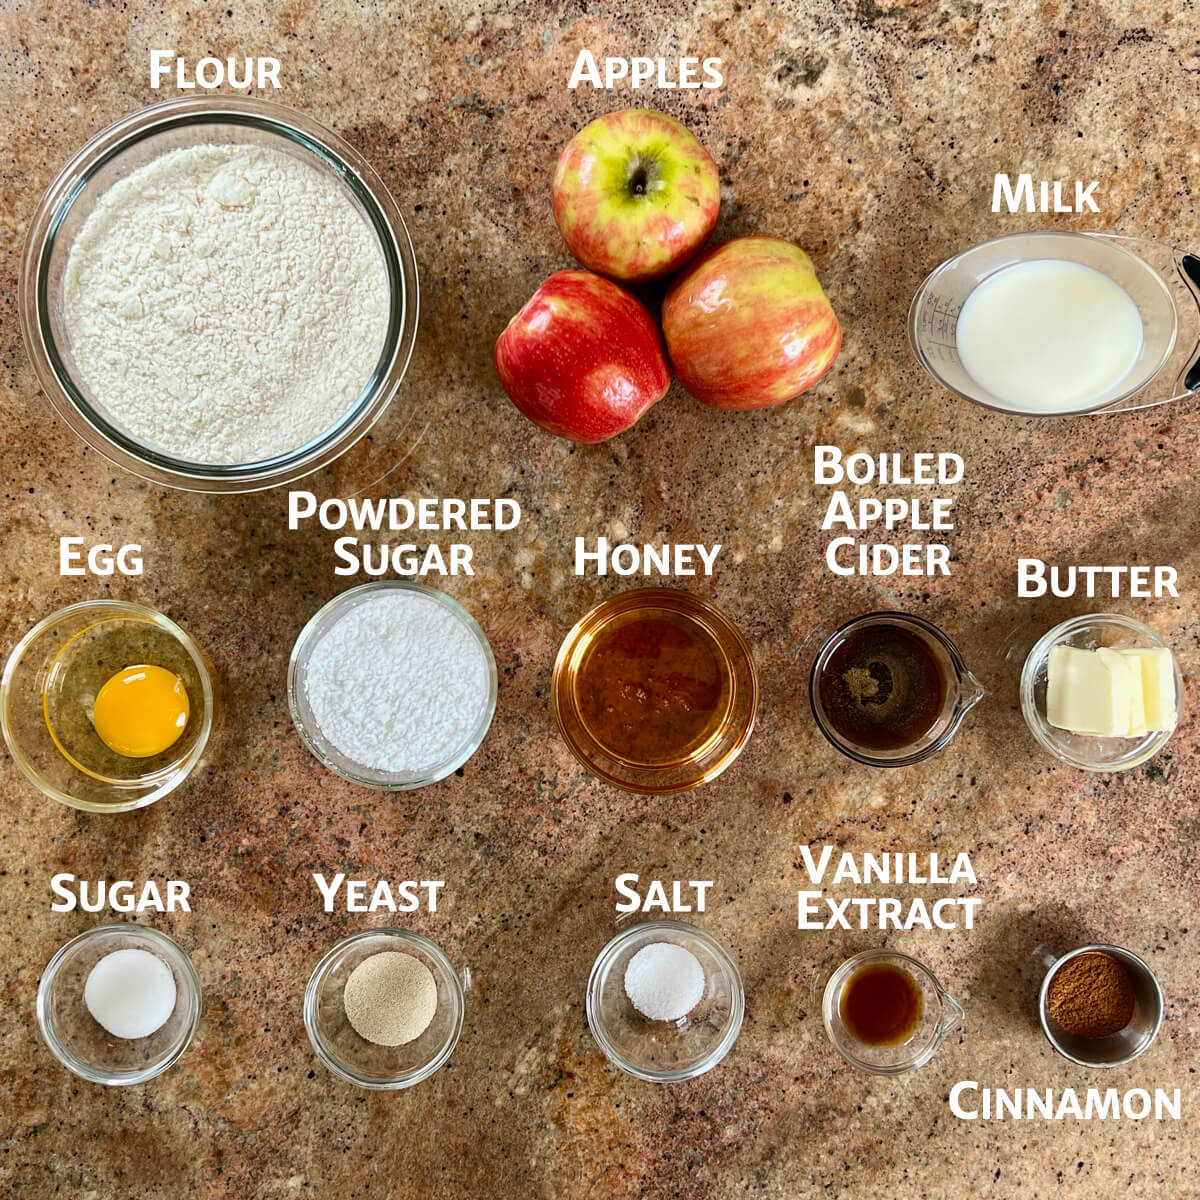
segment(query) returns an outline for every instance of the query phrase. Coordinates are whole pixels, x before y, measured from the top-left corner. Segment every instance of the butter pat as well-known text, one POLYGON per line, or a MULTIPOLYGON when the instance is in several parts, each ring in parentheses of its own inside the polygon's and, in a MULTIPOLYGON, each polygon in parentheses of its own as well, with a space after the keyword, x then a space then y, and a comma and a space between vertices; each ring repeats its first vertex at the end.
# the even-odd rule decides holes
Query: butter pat
POLYGON ((1148 732, 1171 732, 1177 721, 1174 661, 1170 651, 1164 648, 1102 648, 1087 650, 1061 643, 1051 648, 1048 663, 1047 690, 1047 719, 1054 727, 1080 734, 1105 737, 1144 738, 1148 732))
POLYGON ((1055 727, 1077 733, 1101 736, 1124 736, 1129 724, 1129 702, 1127 696, 1117 693, 1127 675, 1118 678, 1097 652, 1059 643, 1051 648, 1048 663, 1047 694, 1047 720, 1055 727))
POLYGON ((1118 652, 1140 668, 1144 702, 1144 715, 1147 729, 1155 731, 1172 731, 1177 723, 1175 669, 1171 650, 1164 648, 1123 648, 1118 652))
POLYGON ((1114 726, 1117 736, 1143 737, 1147 734, 1142 672, 1139 662, 1111 648, 1101 647, 1095 652, 1114 676, 1115 693, 1120 710, 1114 710, 1114 726))

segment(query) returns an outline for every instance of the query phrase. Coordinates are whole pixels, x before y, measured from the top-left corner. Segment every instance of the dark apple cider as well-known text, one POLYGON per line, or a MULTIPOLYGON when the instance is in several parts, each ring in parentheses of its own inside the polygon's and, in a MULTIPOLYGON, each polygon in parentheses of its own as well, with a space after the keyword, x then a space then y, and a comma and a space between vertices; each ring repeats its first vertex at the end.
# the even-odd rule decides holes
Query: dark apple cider
POLYGON ((731 671, 726 655, 712 633, 690 613, 658 609, 648 616, 634 612, 603 627, 593 637, 582 655, 573 687, 580 717, 589 734, 612 755, 637 766, 658 767, 686 762, 703 751, 723 727, 731 701, 731 671))
POLYGON ((823 668, 818 683, 821 705, 830 724, 845 740, 870 750, 899 750, 915 744, 933 727, 942 710, 948 691, 944 668, 928 642, 920 634, 893 623, 882 622, 854 629, 835 649, 823 668))
POLYGON ((841 1022, 853 1038, 867 1046, 882 1047, 901 1045, 912 1037, 920 1023, 924 1010, 924 998, 920 987, 910 974, 899 966, 884 962, 867 963, 854 972, 843 987, 839 1003, 841 1022))

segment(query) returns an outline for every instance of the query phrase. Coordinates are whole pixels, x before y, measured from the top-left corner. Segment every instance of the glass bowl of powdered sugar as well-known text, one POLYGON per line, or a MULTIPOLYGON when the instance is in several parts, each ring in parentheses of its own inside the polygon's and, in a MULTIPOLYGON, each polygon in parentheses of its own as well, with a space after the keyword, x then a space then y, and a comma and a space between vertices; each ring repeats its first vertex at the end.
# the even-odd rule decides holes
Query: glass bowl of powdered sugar
POLYGON ((245 492, 287 484, 326 465, 355 444, 388 408, 406 371, 415 337, 418 307, 417 270, 408 233, 394 200, 368 163, 342 139, 295 110, 251 97, 170 100, 135 113, 99 133, 60 171, 34 216, 26 246, 21 287, 21 331, 40 383, 62 419, 92 448, 132 473, 158 483, 197 491, 245 492))
POLYGON ((469 612, 444 592, 408 581, 390 580, 361 585, 335 597, 312 617, 295 641, 289 664, 288 699, 294 723, 304 744, 324 765, 351 782, 381 790, 400 791, 435 783, 461 768, 481 745, 493 719, 497 694, 497 667, 487 637, 469 612))
POLYGON ((648 1082, 672 1083, 694 1078, 711 1070, 726 1056, 739 1035, 744 1013, 744 991, 736 964, 722 945, 706 931, 683 922, 663 920, 640 923, 627 928, 611 940, 595 961, 588 984, 586 1004, 588 1024, 603 1053, 621 1070, 648 1082))

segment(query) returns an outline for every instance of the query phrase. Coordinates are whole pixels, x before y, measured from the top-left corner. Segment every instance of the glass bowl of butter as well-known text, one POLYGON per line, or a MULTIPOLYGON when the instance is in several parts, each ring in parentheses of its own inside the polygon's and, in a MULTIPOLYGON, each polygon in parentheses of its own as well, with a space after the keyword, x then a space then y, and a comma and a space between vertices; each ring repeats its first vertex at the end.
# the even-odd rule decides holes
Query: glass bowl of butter
POLYGON ((1177 725, 1183 702, 1183 680, 1176 661, 1168 645, 1146 625, 1120 614, 1102 613, 1077 616, 1057 625, 1040 638, 1025 660, 1020 683, 1021 711, 1034 737, 1052 756, 1069 765, 1089 771, 1120 771, 1139 766, 1157 754, 1171 737, 1177 725))

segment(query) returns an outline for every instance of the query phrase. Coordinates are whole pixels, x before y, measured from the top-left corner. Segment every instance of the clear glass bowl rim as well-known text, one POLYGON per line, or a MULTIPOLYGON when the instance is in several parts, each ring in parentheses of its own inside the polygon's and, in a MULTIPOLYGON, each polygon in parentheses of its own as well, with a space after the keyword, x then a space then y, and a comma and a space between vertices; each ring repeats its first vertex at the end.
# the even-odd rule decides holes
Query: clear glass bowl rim
POLYGON ((150 805, 173 791, 185 781, 202 757, 209 740, 215 717, 215 691, 211 672, 206 659, 196 642, 170 618, 151 608, 131 601, 105 599, 76 602, 44 617, 22 636, 9 654, 0 677, 0 731, 12 757, 23 774, 44 794, 58 802, 81 811, 100 813, 130 812, 150 805), (159 787, 126 803, 100 803, 76 799, 43 780, 21 750, 14 736, 9 718, 9 706, 14 674, 27 650, 40 635, 64 619, 97 609, 114 609, 132 618, 148 620, 161 627, 180 643, 193 661, 202 685, 203 713, 201 727, 189 756, 159 787))
POLYGON ((380 791, 406 791, 426 786, 441 781, 464 765, 477 751, 486 737, 494 717, 498 694, 498 673, 493 652, 487 635, 472 614, 452 596, 431 586, 407 580, 377 580, 358 585, 335 596, 314 613, 296 637, 289 659, 286 685, 289 709, 294 725, 304 745, 323 766, 350 782, 380 791), (488 696, 480 721, 471 736, 454 756, 412 779, 388 782, 366 773, 356 773, 333 761, 326 750, 328 742, 318 730, 310 730, 303 721, 298 703, 299 673, 317 644, 317 633, 326 617, 367 592, 410 591, 429 597, 447 608, 471 630, 484 652, 488 671, 488 696))
POLYGON ((736 962, 722 944, 706 930, 686 922, 671 920, 657 920, 635 923, 617 933, 599 953, 590 972, 586 994, 586 1020, 593 1037, 606 1057, 622 1071, 646 1082, 673 1083, 697 1078, 711 1070, 725 1058, 740 1034, 745 1012, 745 991, 736 962), (721 1038, 704 1058, 689 1068, 676 1070, 659 1070, 641 1067, 624 1057, 609 1040, 598 1017, 600 988, 617 955, 632 938, 658 932, 680 934, 699 942, 727 969, 734 983, 729 1021, 721 1038))
POLYGON ((341 939, 325 952, 312 972, 305 990, 303 1009, 304 1024, 313 1051, 330 1072, 347 1082, 368 1090, 400 1090, 414 1085, 431 1076, 447 1062, 458 1043, 465 1022, 465 993, 461 980, 448 956, 433 942, 420 934, 394 927, 380 927, 358 931, 341 939), (363 1077, 344 1065, 325 1044, 317 1028, 317 997, 321 985, 329 971, 349 947, 359 942, 378 937, 395 939, 399 942, 418 948, 435 962, 448 985, 455 1011, 450 1034, 434 1056, 423 1066, 403 1075, 385 1079, 363 1077))
POLYGON ((410 237, 399 209, 377 173, 356 149, 312 118, 288 106, 252 97, 213 96, 171 98, 130 113, 92 136, 61 169, 39 203, 29 227, 21 267, 18 308, 23 341, 39 383, 59 417, 90 447, 124 470, 153 483, 192 491, 246 493, 289 484, 328 465, 358 442, 386 412, 406 372, 414 347, 419 308, 418 274, 410 237), (61 362, 49 323, 45 277, 61 224, 84 186, 103 166, 123 150, 164 130, 205 124, 242 125, 285 138, 334 171, 361 203, 377 236, 391 282, 392 308, 386 345, 367 388, 340 421, 311 442, 285 454, 261 462, 228 466, 187 462, 139 445, 91 411, 61 362))
POLYGON ((57 950, 42 973, 36 997, 36 1019, 41 1036, 58 1061, 74 1074, 88 1081, 109 1086, 125 1086, 143 1083, 164 1072, 176 1063, 188 1048, 197 1029, 202 1009, 202 996, 199 978, 190 957, 171 937, 154 928, 130 923, 110 923, 90 928, 72 937, 57 950), (55 977, 72 952, 83 943, 104 934, 118 934, 142 938, 149 942, 178 968, 183 981, 189 1011, 185 1035, 173 1050, 161 1060, 138 1071, 111 1073, 93 1068, 67 1051, 55 1034, 50 1016, 49 994, 55 977))

